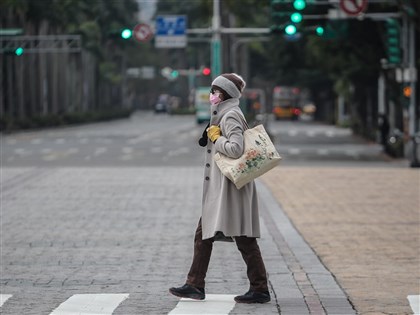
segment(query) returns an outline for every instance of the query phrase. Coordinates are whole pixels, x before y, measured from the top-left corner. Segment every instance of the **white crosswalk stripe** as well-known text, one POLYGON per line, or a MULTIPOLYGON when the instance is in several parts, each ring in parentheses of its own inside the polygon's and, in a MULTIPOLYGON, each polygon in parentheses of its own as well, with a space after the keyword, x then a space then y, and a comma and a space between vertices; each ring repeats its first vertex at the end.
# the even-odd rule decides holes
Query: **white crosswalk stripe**
POLYGON ((75 294, 68 299, 64 302, 49 315, 53 315, 97 315, 111 315, 116 308, 126 299, 128 298, 129 294, 75 294))
POLYGON ((409 301, 411 307, 413 311, 414 315, 420 315, 420 295, 410 295, 406 297, 409 301))
POLYGON ((186 315, 193 314, 197 315, 199 314, 226 315, 235 307, 234 295, 225 295, 207 294, 205 300, 201 301, 182 298, 177 305, 168 315, 182 314, 186 315))
POLYGON ((0 294, 0 308, 10 297, 11 299, 12 295, 6 294, 0 294))

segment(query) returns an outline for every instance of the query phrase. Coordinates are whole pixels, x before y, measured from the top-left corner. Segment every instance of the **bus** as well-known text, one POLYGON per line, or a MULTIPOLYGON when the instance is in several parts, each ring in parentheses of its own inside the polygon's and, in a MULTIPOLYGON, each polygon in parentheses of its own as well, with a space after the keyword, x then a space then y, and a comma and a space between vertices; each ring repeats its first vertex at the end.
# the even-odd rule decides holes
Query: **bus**
POLYGON ((211 116, 210 109, 209 95, 210 91, 209 87, 197 87, 195 93, 194 101, 196 120, 198 124, 199 124, 210 121, 211 116))
POLYGON ((297 120, 301 114, 301 110, 299 106, 300 89, 296 87, 282 86, 276 86, 273 90, 273 113, 276 120, 282 119, 286 119, 297 120))

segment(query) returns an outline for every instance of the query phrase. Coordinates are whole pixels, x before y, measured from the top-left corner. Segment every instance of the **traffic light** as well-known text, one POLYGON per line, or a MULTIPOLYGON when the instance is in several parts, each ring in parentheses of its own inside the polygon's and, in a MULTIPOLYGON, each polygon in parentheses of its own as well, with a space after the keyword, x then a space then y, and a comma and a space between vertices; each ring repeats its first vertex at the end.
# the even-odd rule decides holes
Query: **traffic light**
POLYGON ((324 32, 325 31, 323 26, 319 25, 318 25, 315 30, 317 35, 321 37, 323 36, 324 32))
POLYGON ((290 2, 286 0, 271 0, 271 15, 273 24, 271 27, 271 32, 275 34, 283 33, 285 28, 286 24, 290 22, 290 18, 291 10, 290 2))
POLYGON ((273 24, 271 27, 271 33, 283 33, 286 35, 295 35, 297 32, 297 25, 302 21, 303 17, 301 13, 296 11, 302 11, 306 6, 306 0, 295 0, 292 2, 289 0, 271 0, 271 13, 273 24))
POLYGON ((202 74, 205 76, 209 76, 211 73, 211 69, 207 67, 206 67, 202 69, 202 74))
POLYGON ((296 12, 292 14, 290 18, 293 23, 300 23, 302 20, 302 14, 298 13, 300 12, 296 12))
POLYGON ((7 48, 3 50, 4 54, 8 55, 21 56, 24 52, 24 48, 19 46, 20 47, 14 48, 7 48))
POLYGON ((293 7, 297 10, 302 10, 306 7, 306 3, 305 0, 294 0, 293 5, 293 7))
POLYGON ((390 64, 397 65, 401 63, 400 37, 400 27, 399 23, 397 19, 386 19, 386 46, 388 63, 390 64))
POLYGON ((171 79, 176 79, 179 75, 179 71, 177 70, 172 70, 170 74, 171 79))
POLYGON ((297 30, 296 26, 292 24, 288 24, 290 25, 287 25, 285 29, 285 33, 288 35, 292 35, 296 34, 297 30))
POLYGON ((347 37, 348 33, 349 26, 348 21, 336 20, 330 20, 320 24, 316 25, 315 28, 315 34, 325 40, 332 40, 343 39, 347 37))
POLYGON ((16 56, 20 56, 24 53, 24 49, 21 47, 17 47, 19 48, 16 48, 14 52, 16 56))
POLYGON ((126 40, 131 38, 132 36, 132 30, 127 28, 126 28, 122 30, 120 35, 122 36, 120 37, 126 40))
POLYGON ((410 98, 412 93, 412 90, 410 86, 407 85, 403 87, 403 94, 406 98, 410 98))

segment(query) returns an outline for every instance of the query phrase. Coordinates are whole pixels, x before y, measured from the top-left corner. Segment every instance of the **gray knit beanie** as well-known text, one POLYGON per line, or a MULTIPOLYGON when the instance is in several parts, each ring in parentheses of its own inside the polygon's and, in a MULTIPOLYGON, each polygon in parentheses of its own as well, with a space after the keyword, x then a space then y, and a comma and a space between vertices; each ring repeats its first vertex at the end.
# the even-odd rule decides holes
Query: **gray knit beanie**
POLYGON ((239 75, 234 73, 226 73, 224 74, 219 75, 221 76, 216 77, 212 83, 212 88, 216 89, 218 88, 220 89, 231 98, 240 98, 244 89, 246 85, 246 83, 243 78, 239 75))

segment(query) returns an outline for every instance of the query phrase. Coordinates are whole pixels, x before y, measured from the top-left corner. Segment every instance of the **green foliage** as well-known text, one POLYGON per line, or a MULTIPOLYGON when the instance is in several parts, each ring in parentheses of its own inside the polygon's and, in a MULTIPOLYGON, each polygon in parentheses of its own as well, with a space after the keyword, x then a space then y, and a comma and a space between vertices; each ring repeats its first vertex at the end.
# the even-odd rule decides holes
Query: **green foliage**
POLYGON ((103 62, 99 64, 99 68, 101 76, 106 80, 114 84, 118 84, 121 82, 122 78, 121 74, 115 63, 111 62, 103 62))

